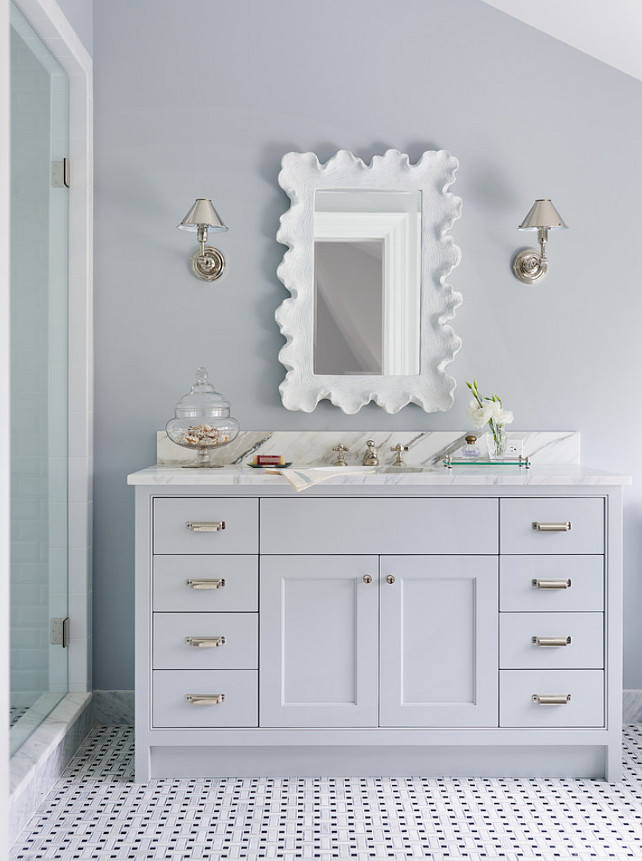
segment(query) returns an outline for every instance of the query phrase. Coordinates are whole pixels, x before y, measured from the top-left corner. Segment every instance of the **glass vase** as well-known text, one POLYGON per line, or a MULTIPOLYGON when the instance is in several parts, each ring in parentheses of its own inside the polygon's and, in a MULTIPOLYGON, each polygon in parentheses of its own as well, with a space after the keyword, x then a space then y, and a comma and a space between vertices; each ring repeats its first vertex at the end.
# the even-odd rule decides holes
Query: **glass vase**
POLYGON ((507 434, 503 427, 499 426, 491 433, 486 433, 486 439, 489 457, 490 460, 500 460, 505 458, 507 450, 507 434))

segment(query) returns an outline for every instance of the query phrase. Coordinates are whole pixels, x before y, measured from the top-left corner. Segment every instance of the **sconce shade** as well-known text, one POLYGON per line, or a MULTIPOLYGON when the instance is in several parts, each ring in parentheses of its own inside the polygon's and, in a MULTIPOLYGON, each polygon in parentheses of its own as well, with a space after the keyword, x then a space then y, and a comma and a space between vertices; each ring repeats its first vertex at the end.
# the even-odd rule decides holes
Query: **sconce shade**
POLYGON ((216 232, 223 232, 228 230, 213 206, 210 199, 196 199, 194 204, 178 226, 177 228, 194 232, 198 231, 199 226, 204 226, 216 232))
POLYGON ((553 229, 560 228, 568 228, 562 219, 550 199, 537 199, 534 204, 518 228, 521 230, 533 230, 543 228, 553 229))

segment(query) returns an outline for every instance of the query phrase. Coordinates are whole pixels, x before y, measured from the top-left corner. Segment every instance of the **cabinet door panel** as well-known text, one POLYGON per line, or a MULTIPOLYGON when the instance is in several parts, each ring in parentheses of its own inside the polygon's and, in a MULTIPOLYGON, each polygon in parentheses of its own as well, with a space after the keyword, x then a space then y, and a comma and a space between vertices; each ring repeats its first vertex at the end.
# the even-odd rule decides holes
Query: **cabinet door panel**
POLYGON ((377 726, 377 623, 378 597, 377 556, 274 556, 261 559, 260 583, 261 631, 260 665, 261 707, 260 726, 307 726, 324 727, 377 726), (373 579, 369 584, 362 579, 367 575, 373 579))
POLYGON ((380 613, 381 617, 381 693, 380 726, 497 726, 498 661, 497 636, 498 604, 498 561, 492 557, 409 556, 387 557, 381 559, 380 613), (389 576, 396 578, 391 585, 385 580, 389 576))

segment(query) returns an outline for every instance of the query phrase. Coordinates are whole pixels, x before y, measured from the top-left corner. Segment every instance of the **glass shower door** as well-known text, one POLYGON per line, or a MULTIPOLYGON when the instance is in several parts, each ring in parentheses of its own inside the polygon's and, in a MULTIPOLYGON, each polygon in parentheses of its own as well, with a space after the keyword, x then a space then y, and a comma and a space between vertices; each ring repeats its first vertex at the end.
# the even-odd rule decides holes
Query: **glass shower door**
POLYGON ((68 445, 67 436, 67 400, 68 190, 65 183, 69 120, 68 76, 14 6, 11 10, 11 502, 11 748, 12 754, 67 692, 67 650, 59 643, 62 624, 67 615, 68 504, 67 500, 68 445))

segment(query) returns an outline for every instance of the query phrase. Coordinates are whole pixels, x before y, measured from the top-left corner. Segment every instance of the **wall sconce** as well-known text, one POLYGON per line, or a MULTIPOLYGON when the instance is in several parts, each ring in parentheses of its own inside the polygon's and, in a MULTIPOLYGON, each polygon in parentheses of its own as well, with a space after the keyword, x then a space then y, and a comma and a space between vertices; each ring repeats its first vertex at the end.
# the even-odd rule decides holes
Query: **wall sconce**
POLYGON ((195 203, 178 226, 179 229, 196 232, 200 248, 191 258, 191 265, 194 275, 201 280, 210 282, 218 279, 223 273, 225 266, 225 261, 223 255, 218 249, 206 246, 208 235, 208 229, 217 232, 223 232, 228 230, 220 218, 209 199, 196 199, 195 203))
POLYGON ((545 247, 548 240, 548 233, 549 229, 568 228, 549 199, 538 199, 534 204, 518 228, 522 230, 537 230, 540 249, 527 248, 517 253, 513 260, 512 266, 514 274, 520 281, 529 284, 536 283, 546 275, 548 264, 545 251, 545 247))

